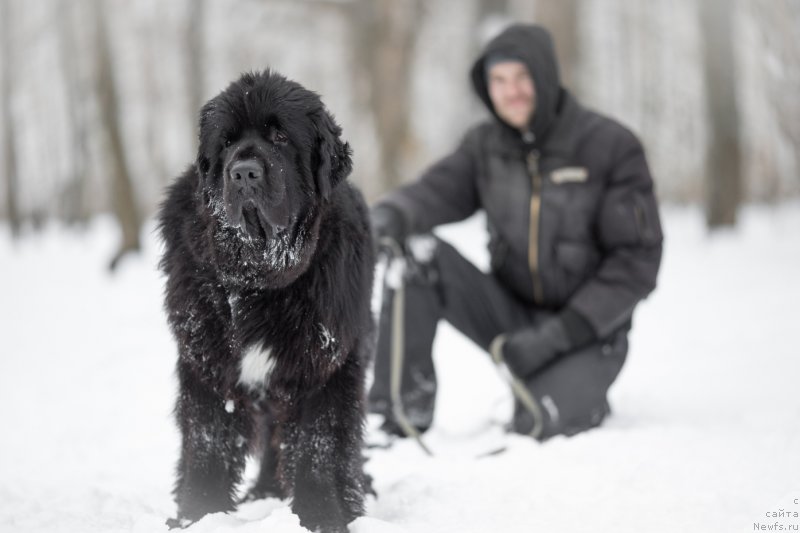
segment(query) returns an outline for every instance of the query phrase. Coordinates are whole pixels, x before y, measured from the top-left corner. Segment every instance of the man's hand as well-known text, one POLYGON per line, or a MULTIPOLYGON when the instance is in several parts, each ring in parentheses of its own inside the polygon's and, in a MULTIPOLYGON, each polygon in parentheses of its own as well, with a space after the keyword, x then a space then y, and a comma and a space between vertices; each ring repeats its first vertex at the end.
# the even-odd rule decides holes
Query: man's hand
POLYGON ((396 208, 385 205, 379 205, 371 210, 370 215, 370 219, 374 235, 379 247, 382 240, 387 238, 393 240, 402 249, 404 249, 407 235, 407 224, 402 214, 396 208))
POLYGON ((492 342, 489 349, 494 359, 502 358, 515 376, 522 379, 526 378, 560 355, 577 350, 595 341, 597 337, 593 327, 581 314, 570 308, 566 308, 537 325, 524 328, 510 333, 498 335, 492 342))
POLYGON ((540 325, 525 328, 500 337, 496 341, 500 346, 494 344, 493 349, 500 349, 500 354, 513 375, 521 379, 527 378, 559 355, 570 351, 572 345, 562 320, 557 317, 552 317, 540 325))

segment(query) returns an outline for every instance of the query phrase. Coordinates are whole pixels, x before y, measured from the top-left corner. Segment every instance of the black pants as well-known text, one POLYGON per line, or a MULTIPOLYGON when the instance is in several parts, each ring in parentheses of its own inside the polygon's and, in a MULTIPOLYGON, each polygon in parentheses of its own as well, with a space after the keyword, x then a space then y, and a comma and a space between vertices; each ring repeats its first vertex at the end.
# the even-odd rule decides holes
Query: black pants
MULTIPOLYGON (((444 241, 431 237, 436 243, 431 257, 416 264, 404 281, 405 306, 403 338, 405 347, 401 394, 404 409, 411 423, 421 430, 428 429, 433 419, 436 390, 436 375, 431 352, 438 321, 443 318, 485 350, 497 335, 533 325, 550 316, 550 312, 536 308, 518 299, 495 278, 481 272, 444 241)), ((572 353, 565 354, 538 371, 525 382, 544 416, 541 440, 558 434, 571 435, 599 425, 609 412, 606 394, 624 363, 628 348, 627 339, 628 325, 607 338, 572 353)), ((370 411, 385 415, 387 429, 396 430, 392 415, 390 388, 390 368, 392 324, 391 315, 394 291, 385 288, 380 318, 374 382, 369 394, 370 411)), ((529 433, 533 427, 533 416, 516 401, 511 427, 517 432, 529 433)))

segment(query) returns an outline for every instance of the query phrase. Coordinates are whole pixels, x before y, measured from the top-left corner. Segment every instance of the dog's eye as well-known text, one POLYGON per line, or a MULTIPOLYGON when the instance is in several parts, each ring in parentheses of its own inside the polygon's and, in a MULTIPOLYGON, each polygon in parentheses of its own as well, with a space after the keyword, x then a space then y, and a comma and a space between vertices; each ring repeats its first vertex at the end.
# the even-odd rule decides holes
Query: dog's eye
POLYGON ((275 131, 274 134, 274 140, 275 142, 280 144, 284 144, 288 142, 288 138, 283 132, 279 131, 275 131))
POLYGON ((230 139, 224 139, 223 143, 226 148, 230 146, 232 144, 230 139))

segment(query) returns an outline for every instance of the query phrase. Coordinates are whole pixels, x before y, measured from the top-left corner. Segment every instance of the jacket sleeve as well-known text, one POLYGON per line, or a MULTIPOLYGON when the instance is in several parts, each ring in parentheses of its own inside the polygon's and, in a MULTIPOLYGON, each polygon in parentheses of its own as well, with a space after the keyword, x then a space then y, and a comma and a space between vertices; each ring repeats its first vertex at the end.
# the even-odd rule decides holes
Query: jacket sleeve
POLYGON ((479 201, 476 184, 477 166, 477 153, 476 131, 472 129, 453 153, 440 160, 427 170, 418 181, 398 188, 380 201, 378 205, 389 205, 396 208, 403 214, 410 233, 426 233, 436 226, 465 219, 479 209, 479 201))
POLYGON ((604 338, 631 318, 635 305, 655 288, 662 252, 663 237, 653 183, 642 146, 633 134, 625 130, 612 152, 612 161, 605 190, 597 217, 595 231, 603 257, 596 273, 580 287, 567 305, 588 321, 599 338, 604 338))

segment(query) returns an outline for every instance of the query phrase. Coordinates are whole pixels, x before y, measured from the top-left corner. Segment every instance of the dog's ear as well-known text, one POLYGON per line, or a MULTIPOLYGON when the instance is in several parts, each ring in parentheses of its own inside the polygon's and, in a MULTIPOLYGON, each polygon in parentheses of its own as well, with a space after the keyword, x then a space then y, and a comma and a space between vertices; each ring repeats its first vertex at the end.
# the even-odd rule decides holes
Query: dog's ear
POLYGON ((208 137, 208 132, 214 129, 208 127, 212 116, 215 110, 214 100, 208 102, 202 107, 200 111, 198 124, 199 128, 197 157, 195 163, 198 175, 198 193, 202 196, 207 193, 207 186, 211 162, 208 157, 211 141, 208 137))
POLYGON ((341 141, 341 129, 332 116, 323 107, 312 117, 316 134, 314 159, 312 165, 317 191, 325 201, 329 198, 332 191, 341 181, 345 180, 352 170, 352 151, 348 143, 341 141))
POLYGON ((206 191, 206 186, 208 179, 208 173, 210 169, 210 162, 201 149, 198 149, 196 164, 199 179, 198 180, 198 192, 202 193, 206 191))

